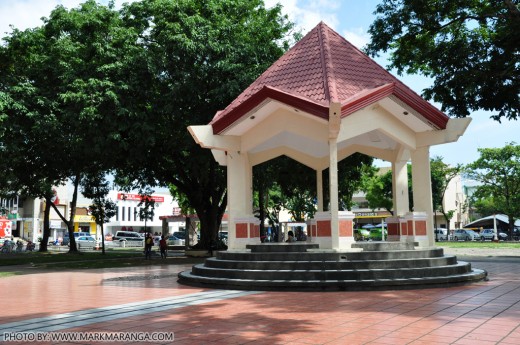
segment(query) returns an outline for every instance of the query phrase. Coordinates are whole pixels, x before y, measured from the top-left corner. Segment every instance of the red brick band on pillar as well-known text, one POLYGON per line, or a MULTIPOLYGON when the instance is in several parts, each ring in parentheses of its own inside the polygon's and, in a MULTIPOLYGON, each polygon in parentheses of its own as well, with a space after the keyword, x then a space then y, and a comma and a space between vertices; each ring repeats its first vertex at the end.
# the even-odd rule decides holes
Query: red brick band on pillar
POLYGON ((339 236, 342 237, 349 237, 353 236, 353 224, 352 220, 339 220, 339 236))
POLYGON ((319 221, 315 222, 317 223, 316 228, 317 226, 317 236, 324 237, 330 237, 331 235, 331 221, 329 220, 321 220, 323 221, 319 221))
POLYGON ((387 234, 387 240, 390 241, 400 241, 403 235, 405 235, 401 232, 403 231, 402 226, 404 219, 399 217, 388 217, 387 219, 386 217, 387 229, 388 233, 387 234))
POLYGON ((247 238, 248 236, 248 224, 246 223, 236 223, 236 238, 247 238))
POLYGON ((252 223, 249 224, 250 230, 250 238, 260 238, 260 229, 259 225, 252 223))
POLYGON ((424 220, 416 220, 415 223, 415 235, 420 236, 426 236, 427 233, 426 228, 426 221, 424 220))

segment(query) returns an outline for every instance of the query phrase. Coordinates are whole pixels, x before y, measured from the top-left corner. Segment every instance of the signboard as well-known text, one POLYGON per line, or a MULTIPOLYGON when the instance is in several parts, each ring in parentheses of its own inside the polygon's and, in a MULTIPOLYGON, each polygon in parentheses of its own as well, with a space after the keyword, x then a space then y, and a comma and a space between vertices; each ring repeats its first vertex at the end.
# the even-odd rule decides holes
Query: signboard
POLYGON ((389 213, 390 212, 385 211, 382 211, 378 212, 355 212, 355 218, 384 218, 393 216, 389 213))
MULTIPOLYGON (((118 193, 117 195, 117 199, 120 200, 141 201, 146 197, 144 196, 139 194, 123 193, 118 193)), ((150 196, 151 200, 155 202, 164 202, 164 197, 160 196, 152 196, 154 195, 150 196)))
POLYGON ((11 237, 12 222, 9 220, 5 218, 0 218, 0 237, 11 237))
MULTIPOLYGON (((75 224, 76 222, 78 223, 82 222, 86 223, 90 223, 95 222, 95 217, 88 215, 75 215, 74 220, 75 224)), ((61 225, 61 222, 60 223, 61 225)))
POLYGON ((53 229, 57 229, 61 228, 61 221, 59 220, 50 220, 50 228, 53 229))

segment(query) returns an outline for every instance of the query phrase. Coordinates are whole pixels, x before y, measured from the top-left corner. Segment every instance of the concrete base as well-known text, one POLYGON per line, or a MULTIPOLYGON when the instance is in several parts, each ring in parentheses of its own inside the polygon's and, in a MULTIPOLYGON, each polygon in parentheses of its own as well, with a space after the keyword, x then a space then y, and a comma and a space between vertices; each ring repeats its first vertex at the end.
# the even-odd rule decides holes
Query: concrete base
POLYGON ((248 245, 248 251, 219 252, 216 258, 206 259, 205 263, 193 266, 192 270, 179 273, 179 282, 184 284, 214 288, 254 290, 303 290, 307 291, 393 289, 428 287, 438 287, 456 284, 464 284, 486 279, 487 272, 472 268, 470 264, 465 262, 458 262, 455 256, 444 256, 442 247, 416 248, 417 242, 357 242, 348 252, 331 249, 320 249, 316 243, 287 243, 248 245))

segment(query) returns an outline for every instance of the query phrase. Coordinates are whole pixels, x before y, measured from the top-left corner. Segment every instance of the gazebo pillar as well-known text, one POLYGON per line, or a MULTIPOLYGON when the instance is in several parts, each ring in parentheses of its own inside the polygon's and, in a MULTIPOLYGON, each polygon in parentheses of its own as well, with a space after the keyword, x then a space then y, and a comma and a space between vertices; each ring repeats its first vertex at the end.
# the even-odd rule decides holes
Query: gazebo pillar
MULTIPOLYGON (((341 125, 341 103, 331 102, 329 108, 329 135, 328 139, 329 153, 329 195, 330 201, 329 211, 323 211, 323 205, 319 206, 314 218, 310 223, 311 235, 312 241, 320 244, 320 248, 336 250, 349 249, 354 241, 353 232, 353 225, 354 213, 346 211, 339 213, 338 176, 338 160, 337 139, 341 125)), ((322 184, 321 171, 317 171, 317 181, 318 193, 320 193, 320 184, 322 184)), ((318 194, 318 200, 323 200, 322 194, 318 194)))
POLYGON ((433 214, 430 165, 429 146, 422 146, 411 152, 412 166, 412 185, 414 205, 414 212, 409 212, 406 216, 408 224, 408 240, 412 240, 419 243, 420 246, 434 246, 433 221, 433 214))
POLYGON ((239 151, 228 151, 226 156, 227 162, 227 185, 229 218, 228 239, 228 249, 244 249, 247 244, 256 244, 260 242, 259 226, 260 222, 253 214, 252 207, 252 168, 249 162, 248 155, 239 151))
POLYGON ((401 151, 396 161, 392 162, 392 190, 394 209, 394 216, 386 219, 388 230, 388 241, 397 241, 404 240, 407 235, 403 233, 402 224, 406 222, 404 217, 409 211, 408 179, 407 167, 408 161, 408 155, 404 156, 404 152, 408 154, 408 151, 405 152, 401 151))

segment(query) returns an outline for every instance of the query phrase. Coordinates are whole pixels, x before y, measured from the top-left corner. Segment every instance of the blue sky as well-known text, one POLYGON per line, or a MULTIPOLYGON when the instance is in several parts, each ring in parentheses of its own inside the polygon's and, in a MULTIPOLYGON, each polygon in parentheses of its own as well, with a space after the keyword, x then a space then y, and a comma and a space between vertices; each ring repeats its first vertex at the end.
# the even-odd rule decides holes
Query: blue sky
MULTIPOLYGON (((283 4, 285 13, 306 33, 321 21, 323 21, 352 43, 360 48, 369 42, 370 38, 366 31, 375 18, 373 14, 376 6, 380 1, 374 0, 264 0, 268 7, 278 2, 283 4)), ((455 143, 446 144, 432 147, 430 151, 430 156, 442 156, 447 164, 466 164, 476 160, 479 156, 477 148, 502 147, 507 143, 514 141, 520 144, 520 121, 511 121, 503 120, 501 124, 490 119, 490 113, 480 111, 472 114, 472 121, 465 134, 455 143)), ((13 24, 16 28, 21 29, 37 26, 41 24, 40 17, 47 17, 52 9, 60 3, 68 8, 75 7, 83 1, 77 0, 0 0, 0 33, 3 38, 5 32, 10 32, 9 24, 13 24)), ((424 88, 431 84, 431 80, 420 76, 396 76, 420 95, 424 88)), ((383 56, 375 60, 383 66, 387 65, 387 59, 383 56)), ((127 1, 116 0, 117 6, 127 1)), ((440 108, 439 104, 433 104, 440 108)))

